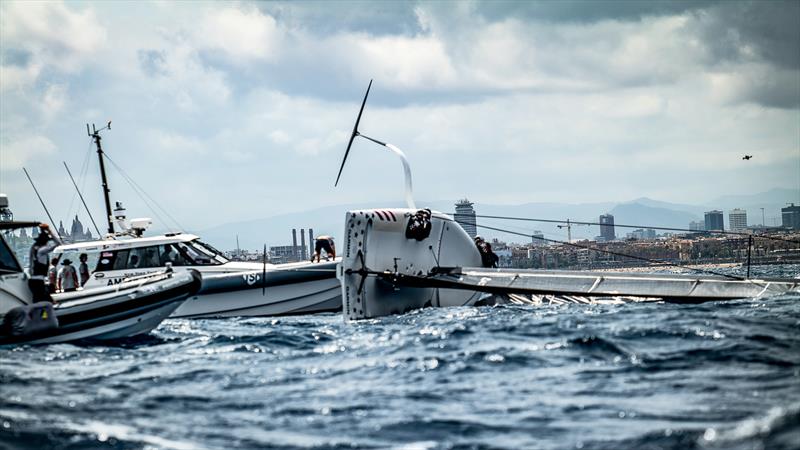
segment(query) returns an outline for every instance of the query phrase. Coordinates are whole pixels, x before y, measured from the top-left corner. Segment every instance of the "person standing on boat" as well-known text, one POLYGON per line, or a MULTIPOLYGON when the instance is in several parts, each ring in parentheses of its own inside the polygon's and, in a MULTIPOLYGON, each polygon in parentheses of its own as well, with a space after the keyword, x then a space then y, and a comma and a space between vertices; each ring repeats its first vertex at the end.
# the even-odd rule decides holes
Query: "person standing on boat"
POLYGON ((80 284, 82 288, 89 279, 90 273, 87 262, 88 256, 86 253, 81 253, 79 257, 80 264, 78 270, 80 277, 80 284))
POLYGON ((57 288, 57 279, 59 258, 52 258, 48 269, 46 285, 48 292, 51 294, 55 293, 57 288))
POLYGON ((475 236, 474 241, 479 252, 481 257, 482 262, 482 266, 488 268, 496 268, 499 260, 499 258, 493 251, 490 244, 484 240, 481 236, 475 236))
POLYGON ((29 269, 30 277, 28 281, 29 289, 31 290, 33 302, 42 301, 52 302, 52 299, 45 284, 45 280, 48 275, 48 263, 49 253, 56 247, 61 244, 61 240, 50 232, 50 227, 46 224, 39 224, 40 232, 30 250, 29 257, 30 264, 29 269))
POLYGON ((315 238, 315 250, 314 254, 311 259, 312 263, 316 258, 316 262, 320 262, 321 251, 325 249, 326 255, 326 259, 331 258, 335 259, 336 256, 335 251, 335 246, 334 242, 333 237, 324 235, 315 238))
POLYGON ((58 273, 58 286, 61 292, 71 292, 76 290, 78 286, 78 276, 75 267, 70 263, 72 263, 70 259, 65 259, 62 263, 62 267, 58 273))

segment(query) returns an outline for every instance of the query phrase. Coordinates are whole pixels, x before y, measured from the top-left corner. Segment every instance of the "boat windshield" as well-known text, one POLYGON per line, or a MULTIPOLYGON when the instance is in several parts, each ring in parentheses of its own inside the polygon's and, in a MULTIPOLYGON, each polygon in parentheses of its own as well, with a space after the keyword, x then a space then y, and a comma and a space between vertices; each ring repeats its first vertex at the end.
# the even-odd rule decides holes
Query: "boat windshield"
POLYGON ((230 261, 227 258, 223 256, 221 252, 209 244, 199 240, 190 241, 192 245, 200 251, 207 255, 212 257, 218 261, 219 264, 224 264, 230 261))
POLYGON ((12 252, 4 240, 0 238, 0 274, 12 272, 16 273, 23 272, 12 252))

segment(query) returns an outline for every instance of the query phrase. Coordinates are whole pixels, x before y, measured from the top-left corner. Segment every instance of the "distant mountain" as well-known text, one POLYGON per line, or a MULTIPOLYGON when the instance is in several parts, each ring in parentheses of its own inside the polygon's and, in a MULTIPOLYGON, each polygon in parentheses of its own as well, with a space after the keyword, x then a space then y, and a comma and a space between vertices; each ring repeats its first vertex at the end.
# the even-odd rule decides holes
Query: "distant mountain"
POLYGON ((773 205, 783 207, 788 203, 800 204, 800 189, 792 189, 776 188, 762 193, 741 195, 728 195, 717 198, 705 204, 711 207, 729 209, 755 206, 756 207, 762 207, 765 205, 773 205))
MULTIPOLYGON (((658 207, 649 206, 638 203, 624 203, 617 206, 610 211, 615 219, 615 224, 631 225, 635 226, 640 225, 687 229, 691 221, 701 220, 702 216, 690 212, 658 207)), ((628 228, 617 230, 617 236, 620 237, 633 230, 628 228)))
POLYGON ((703 217, 705 211, 709 211, 709 208, 705 206, 674 203, 659 201, 644 197, 642 197, 625 203, 638 204, 649 207, 688 212, 696 215, 700 217, 703 217))

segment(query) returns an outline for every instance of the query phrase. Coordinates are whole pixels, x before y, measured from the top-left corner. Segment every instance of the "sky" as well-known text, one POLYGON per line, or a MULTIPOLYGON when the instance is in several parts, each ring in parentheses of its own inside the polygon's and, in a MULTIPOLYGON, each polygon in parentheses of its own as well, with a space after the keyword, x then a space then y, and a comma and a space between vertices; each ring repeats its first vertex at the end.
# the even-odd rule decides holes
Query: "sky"
POLYGON ((800 190, 800 1, 737 2, 733 1, 453 2, 24 2, 4 1, 0 3, 0 192, 7 193, 16 218, 44 220, 44 213, 23 172, 26 166, 56 221, 84 213, 61 161, 69 165, 97 220, 104 216, 97 162, 85 125, 113 123, 103 136, 112 201, 123 201, 131 215, 174 221, 191 230, 331 205, 402 199, 403 175, 399 159, 385 149, 360 138, 355 141, 338 187, 332 186, 368 82, 374 80, 359 130, 364 134, 396 145, 409 156, 417 201, 463 198, 482 203, 585 202, 625 201, 644 196, 664 201, 698 204, 723 195, 757 193, 777 187, 800 190))

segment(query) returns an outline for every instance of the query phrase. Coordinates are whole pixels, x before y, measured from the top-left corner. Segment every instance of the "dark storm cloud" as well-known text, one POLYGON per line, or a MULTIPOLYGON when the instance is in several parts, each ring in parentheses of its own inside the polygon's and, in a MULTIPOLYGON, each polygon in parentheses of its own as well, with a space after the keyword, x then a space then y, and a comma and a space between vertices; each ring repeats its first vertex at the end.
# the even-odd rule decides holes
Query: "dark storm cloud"
POLYGON ((414 11, 415 3, 402 1, 350 1, 344 2, 308 1, 306 2, 262 2, 256 3, 259 9, 292 28, 300 28, 317 35, 325 35, 343 31, 362 32, 377 36, 402 34, 411 35, 421 31, 414 11))
POLYGON ((704 8, 718 2, 712 1, 664 0, 647 1, 613 0, 590 1, 584 0, 548 1, 527 2, 513 1, 503 1, 481 2, 476 4, 477 12, 489 20, 502 20, 513 18, 541 21, 583 23, 590 23, 602 20, 611 20, 626 21, 639 20, 645 17, 682 14, 688 11, 704 8))
POLYGON ((762 69, 749 72, 746 66, 741 69, 743 82, 734 100, 759 104, 770 107, 783 108, 797 108, 800 104, 800 1, 770 1, 766 2, 737 2, 723 3, 707 10, 693 13, 695 20, 691 26, 707 48, 709 59, 706 63, 711 66, 754 63, 764 65, 762 69))
POLYGON ((701 36, 715 58, 720 61, 738 61, 759 58, 781 68, 800 69, 800 1, 768 1, 766 2, 728 2, 720 4, 706 10, 694 12, 696 32, 701 36))
POLYGON ((32 56, 31 52, 27 50, 14 48, 4 48, 0 54, 0 60, 2 61, 2 65, 25 67, 29 64, 32 56))

